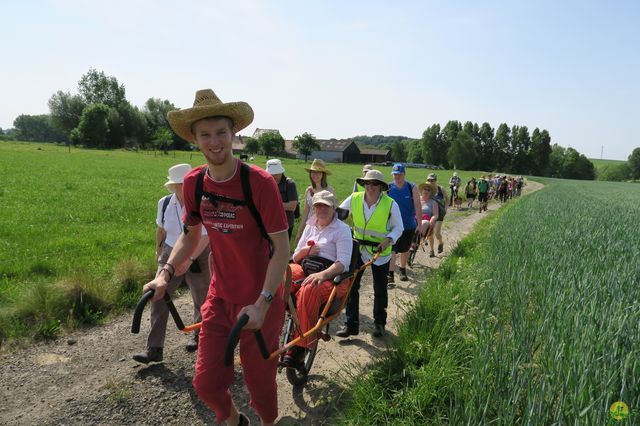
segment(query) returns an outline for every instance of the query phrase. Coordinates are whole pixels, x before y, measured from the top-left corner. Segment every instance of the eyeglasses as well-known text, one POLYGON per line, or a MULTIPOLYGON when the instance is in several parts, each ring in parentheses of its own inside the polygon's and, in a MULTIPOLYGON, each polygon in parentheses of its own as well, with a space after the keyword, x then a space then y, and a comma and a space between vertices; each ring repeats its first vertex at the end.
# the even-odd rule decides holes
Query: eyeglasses
POLYGON ((380 182, 376 181, 365 181, 364 184, 365 185, 380 186, 380 182))

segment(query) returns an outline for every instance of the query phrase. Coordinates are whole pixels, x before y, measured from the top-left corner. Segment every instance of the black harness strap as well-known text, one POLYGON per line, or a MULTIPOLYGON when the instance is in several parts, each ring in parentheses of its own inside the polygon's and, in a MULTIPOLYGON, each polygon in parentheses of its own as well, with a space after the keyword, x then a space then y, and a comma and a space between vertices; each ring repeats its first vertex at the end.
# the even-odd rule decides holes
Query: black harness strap
POLYGON ((253 201, 249 176, 250 170, 250 166, 243 162, 241 162, 241 182, 246 203, 256 222, 264 239, 268 241, 270 247, 269 252, 269 258, 271 258, 273 254, 273 242, 267 232, 261 217, 253 201))
MULTIPOLYGON (((243 162, 240 162, 240 178, 243 192, 244 200, 240 200, 234 199, 221 195, 204 191, 204 177, 208 169, 205 165, 199 172, 197 177, 195 191, 195 210, 190 212, 190 215, 201 220, 200 208, 202 197, 206 197, 212 205, 217 206, 217 202, 224 202, 232 204, 234 206, 247 206, 250 212, 257 224, 263 238, 269 242, 269 257, 271 258, 273 254, 273 242, 267 232, 261 217, 253 201, 250 180, 250 166, 243 162)), ((185 224, 185 233, 187 232, 187 228, 185 224)))

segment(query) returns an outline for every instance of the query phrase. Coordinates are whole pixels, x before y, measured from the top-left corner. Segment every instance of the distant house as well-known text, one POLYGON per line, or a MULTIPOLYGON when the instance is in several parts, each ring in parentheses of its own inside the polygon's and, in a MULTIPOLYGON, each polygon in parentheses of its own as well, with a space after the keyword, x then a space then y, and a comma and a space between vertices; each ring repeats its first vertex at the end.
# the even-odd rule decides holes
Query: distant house
POLYGON ((391 161, 391 154, 390 150, 384 149, 378 149, 366 147, 359 148, 359 162, 364 163, 382 163, 387 161, 391 161))
POLYGON ((298 152, 294 147, 293 149, 293 144, 294 140, 285 140, 285 151, 284 156, 287 158, 297 158, 298 154, 298 152))
POLYGON ((244 142, 241 135, 235 135, 232 141, 232 153, 237 154, 244 151, 245 147, 245 143, 244 142))
MULTIPOLYGON (((309 155, 308 159, 314 159, 316 158, 324 160, 326 162, 341 162, 350 163, 359 162, 359 149, 353 140, 349 139, 344 139, 340 140, 334 139, 317 141, 320 146, 320 151, 314 151, 309 155)), ((304 159, 303 155, 297 153, 297 159, 304 159)))
POLYGON ((279 135, 281 135, 280 134, 279 130, 275 129, 264 129, 256 128, 252 136, 254 139, 258 139, 262 134, 269 133, 275 133, 279 135))

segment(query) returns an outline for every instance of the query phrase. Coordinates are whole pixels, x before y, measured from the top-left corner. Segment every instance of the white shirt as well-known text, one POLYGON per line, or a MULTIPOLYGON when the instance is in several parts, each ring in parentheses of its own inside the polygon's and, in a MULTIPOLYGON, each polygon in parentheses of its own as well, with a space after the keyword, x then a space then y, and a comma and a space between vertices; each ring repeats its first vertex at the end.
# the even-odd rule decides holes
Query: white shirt
POLYGON ((322 229, 319 229, 316 225, 315 215, 313 220, 309 220, 305 228, 296 248, 295 253, 307 247, 307 241, 314 241, 316 246, 321 250, 317 255, 332 261, 338 261, 344 265, 344 271, 348 270, 350 265, 353 245, 353 241, 351 235, 351 231, 348 225, 335 217, 331 223, 322 229))
MULTIPOLYGON (((162 222, 162 215, 163 197, 158 202, 156 222, 157 226, 165 230, 166 234, 164 242, 171 247, 174 247, 180 235, 183 231, 183 223, 182 219, 183 215, 183 208, 180 204, 175 194, 172 194, 164 214, 164 225, 162 222)), ((207 236, 206 228, 202 225, 202 236, 207 236)))
MULTIPOLYGON (((398 204, 392 199, 391 214, 387 224, 387 229, 390 229, 386 236, 392 240, 392 244, 394 244, 402 234, 404 230, 401 214, 398 204)), ((379 203, 380 197, 370 208, 367 204, 363 195, 363 203, 365 220, 368 222, 379 203)), ((365 248, 363 245, 360 250, 362 260, 365 264, 372 256, 365 248)), ((391 255, 381 256, 373 263, 376 265, 382 265, 390 261, 391 255)), ((351 203, 352 195, 346 198, 339 207, 351 211, 351 203)))

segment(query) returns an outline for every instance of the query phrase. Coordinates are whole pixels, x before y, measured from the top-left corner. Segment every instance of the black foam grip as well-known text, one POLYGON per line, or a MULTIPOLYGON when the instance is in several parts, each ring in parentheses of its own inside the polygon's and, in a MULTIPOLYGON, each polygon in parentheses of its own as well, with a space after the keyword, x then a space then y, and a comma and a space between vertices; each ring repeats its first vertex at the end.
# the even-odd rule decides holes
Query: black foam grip
POLYGON ((135 309, 131 328, 131 332, 135 334, 139 333, 141 321, 142 313, 147 303, 154 295, 155 291, 153 289, 144 293, 137 305, 135 309))

